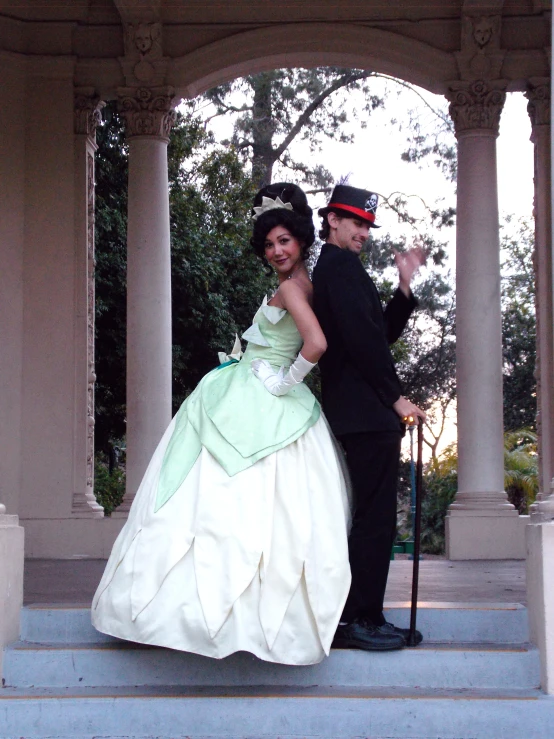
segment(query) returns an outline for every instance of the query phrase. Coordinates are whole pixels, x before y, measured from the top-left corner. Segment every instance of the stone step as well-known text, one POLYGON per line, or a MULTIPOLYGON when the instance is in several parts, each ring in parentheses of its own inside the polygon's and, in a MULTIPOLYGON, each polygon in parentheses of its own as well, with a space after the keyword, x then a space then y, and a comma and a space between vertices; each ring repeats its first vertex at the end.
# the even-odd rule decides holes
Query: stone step
POLYGON ((158 686, 163 685, 186 686, 278 686, 303 687, 312 685, 340 687, 405 687, 469 689, 473 688, 532 689, 539 686, 539 654, 534 646, 485 644, 481 645, 424 643, 417 648, 384 653, 349 650, 332 650, 330 657, 316 666, 289 666, 264 662, 246 653, 238 653, 222 660, 215 660, 197 655, 120 641, 103 643, 74 645, 17 643, 7 648, 4 655, 4 685, 23 688, 28 687, 158 686))
MULTIPOLYGON (((424 635, 424 639, 436 642, 478 642, 512 644, 520 644, 529 641, 527 610, 521 604, 453 603, 439 603, 426 602, 418 604, 417 625, 424 635)), ((22 608, 22 640, 31 642, 68 643, 102 643, 113 641, 113 638, 99 633, 91 626, 89 608, 35 606, 22 608)), ((407 603, 389 603, 385 613, 388 620, 400 626, 409 626, 409 608, 407 603)))
POLYGON ((305 739, 312 736, 321 739, 440 739, 545 739, 551 735, 554 722, 554 698, 533 690, 505 691, 480 690, 364 689, 334 689, 315 687, 293 688, 200 688, 152 688, 68 689, 0 690, 0 739, 45 739, 50 736, 59 739, 122 739, 248 739, 305 739))

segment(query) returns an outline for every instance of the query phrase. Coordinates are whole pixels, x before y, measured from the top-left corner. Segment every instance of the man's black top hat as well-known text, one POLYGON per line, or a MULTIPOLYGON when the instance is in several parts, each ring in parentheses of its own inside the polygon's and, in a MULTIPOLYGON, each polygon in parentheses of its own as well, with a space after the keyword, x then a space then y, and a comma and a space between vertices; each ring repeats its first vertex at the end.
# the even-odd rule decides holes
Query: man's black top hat
POLYGON ((318 210, 318 214, 323 217, 330 211, 337 212, 346 216, 355 217, 359 218, 368 222, 370 227, 379 228, 375 223, 376 211, 379 198, 377 194, 366 190, 346 185, 337 185, 333 190, 330 201, 326 207, 318 210))

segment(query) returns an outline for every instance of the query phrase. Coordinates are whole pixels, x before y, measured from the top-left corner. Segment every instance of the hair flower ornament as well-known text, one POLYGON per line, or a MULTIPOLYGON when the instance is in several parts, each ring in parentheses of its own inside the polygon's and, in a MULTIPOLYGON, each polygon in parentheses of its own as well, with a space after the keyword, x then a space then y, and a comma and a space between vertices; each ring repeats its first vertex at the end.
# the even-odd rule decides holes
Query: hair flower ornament
POLYGON ((293 206, 289 203, 284 203, 278 195, 277 198, 273 199, 264 195, 262 198, 262 205, 253 208, 254 214, 252 217, 252 221, 256 221, 259 216, 265 212, 274 209, 283 208, 293 212, 293 206))

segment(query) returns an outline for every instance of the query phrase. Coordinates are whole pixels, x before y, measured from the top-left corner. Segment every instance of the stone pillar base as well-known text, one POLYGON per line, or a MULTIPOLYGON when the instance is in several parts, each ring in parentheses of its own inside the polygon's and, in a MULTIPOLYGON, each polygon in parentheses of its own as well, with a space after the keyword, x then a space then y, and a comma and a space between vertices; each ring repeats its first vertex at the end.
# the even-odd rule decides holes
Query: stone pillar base
POLYGON ((114 542, 126 522, 124 518, 114 519, 113 517, 93 518, 74 517, 65 519, 24 519, 22 522, 25 527, 26 537, 26 559, 107 559, 111 551, 114 542))
POLYGON ((531 523, 526 528, 527 560, 527 583, 528 607, 531 641, 539 647, 541 662, 541 687, 546 693, 554 695, 554 589, 552 585, 554 581, 554 521, 538 524, 531 523))
POLYGON ((524 523, 530 519, 516 515, 485 515, 475 515, 475 510, 465 516, 461 511, 457 511, 455 515, 448 514, 445 521, 446 529, 446 557, 451 560, 479 560, 526 559, 524 523))
POLYGON ((2 675, 2 664, 3 650, 6 645, 18 639, 20 634, 20 614, 23 601, 24 533, 24 529, 19 525, 18 516, 0 513, 0 679, 2 675))

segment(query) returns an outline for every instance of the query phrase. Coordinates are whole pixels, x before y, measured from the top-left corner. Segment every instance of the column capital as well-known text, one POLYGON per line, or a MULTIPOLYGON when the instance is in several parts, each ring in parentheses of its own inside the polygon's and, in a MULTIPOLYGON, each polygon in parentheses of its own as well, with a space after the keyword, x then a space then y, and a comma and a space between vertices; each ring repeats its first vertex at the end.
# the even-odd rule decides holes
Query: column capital
POLYGON ((118 88, 118 107, 125 120, 127 138, 141 136, 156 137, 168 141, 171 128, 176 117, 174 107, 178 101, 174 94, 174 88, 167 86, 160 87, 118 88))
POLYGON ((528 100, 527 110, 533 127, 551 124, 551 97, 550 80, 547 78, 533 78, 528 81, 525 94, 528 100))
POLYGON ((96 145, 96 128, 102 121, 101 111, 105 104, 100 98, 96 91, 93 87, 76 87, 74 90, 74 130, 76 134, 82 135, 86 135, 94 146, 96 145))
POLYGON ((446 97, 450 101, 449 112, 454 124, 457 137, 470 130, 481 130, 488 131, 496 137, 498 133, 500 116, 506 97, 506 81, 502 80, 489 81, 481 80, 476 80, 472 82, 461 82, 457 81, 450 83, 446 97))

